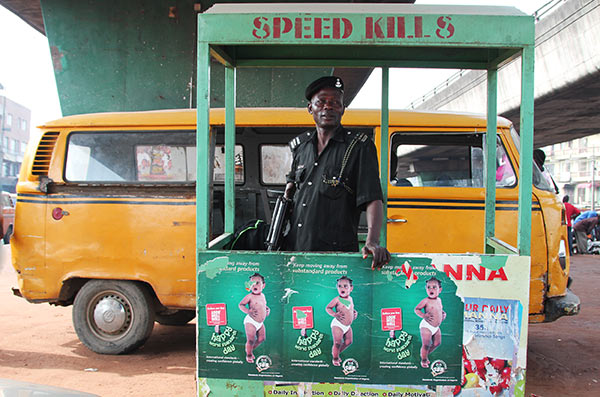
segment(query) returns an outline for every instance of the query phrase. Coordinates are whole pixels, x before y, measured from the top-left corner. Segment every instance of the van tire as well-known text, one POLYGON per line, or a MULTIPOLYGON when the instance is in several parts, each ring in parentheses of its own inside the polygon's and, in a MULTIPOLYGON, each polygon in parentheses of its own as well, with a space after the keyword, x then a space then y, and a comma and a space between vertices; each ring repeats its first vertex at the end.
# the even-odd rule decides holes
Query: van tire
POLYGON ((162 325, 179 326, 185 325, 196 317, 196 312, 193 310, 171 310, 166 312, 156 314, 156 322, 162 325))
POLYGON ((9 225, 9 226, 6 233, 3 237, 3 240, 4 244, 9 244, 10 242, 10 237, 12 236, 13 230, 13 225, 9 225))
POLYGON ((143 345, 150 335, 154 326, 155 310, 152 297, 146 287, 139 283, 129 281, 109 280, 91 280, 84 284, 75 297, 72 313, 74 328, 81 342, 92 351, 101 354, 110 354, 114 355, 128 353, 143 345))

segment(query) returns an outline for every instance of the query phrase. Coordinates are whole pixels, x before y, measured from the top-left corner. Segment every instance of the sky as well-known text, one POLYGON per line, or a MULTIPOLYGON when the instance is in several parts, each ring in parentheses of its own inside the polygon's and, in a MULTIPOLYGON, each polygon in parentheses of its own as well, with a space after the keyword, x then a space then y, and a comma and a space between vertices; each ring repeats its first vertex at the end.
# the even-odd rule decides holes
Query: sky
POLYGON ((32 111, 32 120, 31 125, 35 126, 47 121, 61 117, 59 102, 49 49, 48 42, 45 36, 38 32, 10 11, 0 5, 0 53, 3 57, 0 61, 0 83, 5 89, 0 91, 1 95, 28 108, 32 111))
MULTIPOLYGON (((59 102, 47 38, 35 30, 11 12, 0 6, 0 52, 3 56, 0 62, 0 83, 4 88, 0 94, 32 110, 32 127, 47 121, 62 117, 59 102)), ((390 108, 405 108, 413 101, 445 81, 458 70, 422 69, 390 69, 390 84, 394 87, 402 87, 402 90, 390 90, 390 108)), ((506 0, 502 1, 484 0, 417 0, 417 4, 499 5, 516 7, 529 15, 552 0, 506 0)), ((380 107, 381 87, 381 71, 376 69, 350 107, 376 108, 380 107)))

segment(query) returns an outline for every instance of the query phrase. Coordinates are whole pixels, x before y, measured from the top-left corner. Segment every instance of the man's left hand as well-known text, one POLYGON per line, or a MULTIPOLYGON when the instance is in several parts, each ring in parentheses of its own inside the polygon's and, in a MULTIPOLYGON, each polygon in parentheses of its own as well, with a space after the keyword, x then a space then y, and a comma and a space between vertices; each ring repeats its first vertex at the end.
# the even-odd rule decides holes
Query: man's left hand
POLYGON ((367 258, 369 254, 373 254, 372 267, 373 270, 377 269, 381 269, 381 267, 389 263, 391 256, 389 252, 386 248, 374 243, 367 242, 363 247, 362 251, 363 259, 367 258))

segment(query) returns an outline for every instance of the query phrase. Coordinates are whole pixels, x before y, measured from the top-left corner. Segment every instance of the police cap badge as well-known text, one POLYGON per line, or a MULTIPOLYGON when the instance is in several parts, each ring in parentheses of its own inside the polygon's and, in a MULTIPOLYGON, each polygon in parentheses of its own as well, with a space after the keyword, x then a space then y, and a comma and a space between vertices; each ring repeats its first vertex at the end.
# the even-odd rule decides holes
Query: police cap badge
POLYGON ((343 93, 344 88, 344 84, 341 78, 334 76, 324 76, 314 81, 308 85, 305 91, 305 95, 306 99, 310 101, 315 94, 322 89, 328 87, 334 88, 339 90, 343 93))

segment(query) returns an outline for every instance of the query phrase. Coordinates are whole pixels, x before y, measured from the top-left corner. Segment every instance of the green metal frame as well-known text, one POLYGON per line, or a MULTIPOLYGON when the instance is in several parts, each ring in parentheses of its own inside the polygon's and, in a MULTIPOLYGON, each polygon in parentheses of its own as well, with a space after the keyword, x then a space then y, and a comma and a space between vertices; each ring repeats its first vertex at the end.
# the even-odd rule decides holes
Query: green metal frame
MULTIPOLYGON (((384 210, 387 215, 389 127, 389 67, 432 67, 484 69, 488 71, 486 160, 484 253, 530 255, 533 142, 534 19, 512 8, 502 7, 451 7, 371 4, 319 5, 271 5, 260 4, 246 5, 219 4, 198 16, 197 115, 197 161, 196 202, 197 264, 201 263, 226 245, 233 237, 235 213, 234 201, 235 97, 235 69, 243 67, 289 66, 304 67, 382 67, 381 153, 380 164, 381 185, 384 195, 384 210), (521 152, 519 177, 518 248, 513 248, 495 237, 495 180, 497 109, 497 68, 522 54, 521 131, 521 152), (215 141, 209 119, 210 97, 210 62, 212 56, 225 66, 225 212, 224 233, 210 242, 210 225, 212 162, 211 143, 215 141), (508 25, 511 34, 501 34, 508 25)), ((237 388, 262 396, 262 382, 236 381, 237 388)), ((216 393, 229 394, 228 380, 212 379, 210 387, 216 393)), ((310 254, 323 263, 336 261, 339 254, 310 254)), ((381 233, 381 245, 388 244, 385 223, 381 233)), ((275 252, 265 252, 252 255, 280 255, 275 252)))
MULTIPOLYGON (((386 110, 389 109, 389 67, 382 67, 382 98, 381 105, 382 109, 381 114, 380 152, 382 154, 380 157, 380 174, 381 186, 384 199, 383 202, 383 213, 387 214, 387 204, 388 182, 389 178, 388 173, 388 155, 383 155, 389 152, 389 112, 386 110)), ((387 230, 385 219, 381 231, 380 239, 381 245, 387 247, 387 230)), ((388 218, 385 214, 384 219, 388 218)))
MULTIPOLYGON (((241 5, 219 4, 198 16, 197 130, 197 253, 223 246, 232 235, 234 218, 235 70, 240 67, 272 66, 325 67, 341 66, 358 67, 383 67, 380 152, 387 153, 389 146, 389 67, 431 67, 484 69, 488 71, 486 152, 485 213, 484 253, 511 253, 529 257, 531 241, 531 200, 532 196, 534 45, 535 36, 534 19, 513 8, 505 7, 429 6, 368 4, 368 8, 359 4, 347 4, 343 6, 303 5, 301 9, 294 5, 277 6, 261 4, 241 5), (495 238, 495 178, 497 111, 497 69, 520 54, 522 58, 521 125, 521 152, 519 178, 518 248, 513 248, 495 238), (225 107, 226 111, 225 134, 226 171, 225 184, 225 234, 210 243, 209 238, 211 169, 209 106, 210 102, 210 56, 225 65, 225 107), (508 25, 511 34, 501 34, 508 25)), ((382 154, 380 162, 383 193, 387 199, 388 158, 382 154)), ((385 224, 380 239, 386 245, 385 224)))

